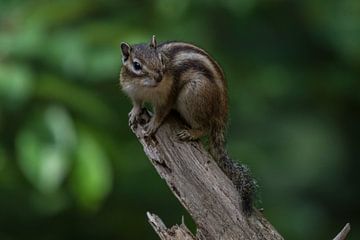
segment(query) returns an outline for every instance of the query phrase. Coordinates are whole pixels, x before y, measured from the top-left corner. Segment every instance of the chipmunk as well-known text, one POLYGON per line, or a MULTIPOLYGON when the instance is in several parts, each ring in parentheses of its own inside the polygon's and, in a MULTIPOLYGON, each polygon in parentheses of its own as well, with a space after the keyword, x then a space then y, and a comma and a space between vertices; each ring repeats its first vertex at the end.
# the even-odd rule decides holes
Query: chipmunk
POLYGON ((204 50, 191 44, 182 42, 166 42, 158 45, 154 35, 149 44, 140 44, 130 45, 126 43, 121 43, 122 61, 120 76, 121 89, 132 99, 133 107, 129 115, 129 125, 137 125, 145 101, 152 105, 154 114, 145 126, 145 136, 149 136, 155 133, 171 109, 175 109, 191 128, 180 130, 177 134, 178 138, 185 141, 196 140, 203 136, 208 136, 210 152, 223 172, 227 175, 234 184, 241 195, 242 201, 242 208, 246 215, 250 215, 252 211, 252 204, 256 185, 247 167, 232 161, 229 157, 225 147, 225 131, 227 123, 228 113, 227 87, 223 71, 215 60, 204 50))

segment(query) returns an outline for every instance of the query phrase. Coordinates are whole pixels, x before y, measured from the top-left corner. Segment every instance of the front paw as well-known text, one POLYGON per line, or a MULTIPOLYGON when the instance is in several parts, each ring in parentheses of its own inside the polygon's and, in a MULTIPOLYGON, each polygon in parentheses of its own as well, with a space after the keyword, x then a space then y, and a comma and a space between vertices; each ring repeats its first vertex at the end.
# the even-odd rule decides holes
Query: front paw
POLYGON ((185 141, 189 141, 194 140, 192 135, 191 134, 189 130, 185 129, 178 131, 176 134, 179 139, 180 140, 185 141))
POLYGON ((144 136, 147 137, 154 135, 157 130, 159 126, 160 125, 155 122, 155 121, 152 120, 144 126, 144 136))
POLYGON ((132 128, 136 128, 138 124, 139 124, 141 119, 140 120, 140 116, 142 112, 142 111, 138 109, 134 109, 134 108, 129 112, 128 117, 129 115, 129 126, 132 128))

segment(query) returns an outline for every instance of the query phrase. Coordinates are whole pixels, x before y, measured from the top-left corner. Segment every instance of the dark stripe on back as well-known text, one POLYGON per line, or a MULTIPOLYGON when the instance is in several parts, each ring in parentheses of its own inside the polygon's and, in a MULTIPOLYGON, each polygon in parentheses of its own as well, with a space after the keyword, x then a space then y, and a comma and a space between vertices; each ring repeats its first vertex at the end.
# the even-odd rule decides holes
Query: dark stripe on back
POLYGON ((174 46, 168 51, 168 55, 170 58, 174 58, 176 54, 180 53, 181 52, 191 52, 200 54, 207 57, 208 58, 210 58, 210 56, 205 52, 199 49, 193 47, 189 45, 180 45, 178 46, 174 46))
POLYGON ((175 80, 179 80, 184 73, 190 70, 194 70, 200 73, 212 82, 214 82, 214 77, 212 72, 204 65, 202 61, 198 60, 188 59, 190 60, 183 60, 185 61, 181 62, 181 65, 175 66, 174 67, 174 76, 175 80))
MULTIPOLYGON (((174 59, 174 58, 178 53, 185 52, 190 52, 199 54, 205 56, 211 63, 214 67, 217 72, 222 78, 224 77, 222 69, 220 67, 215 61, 208 53, 203 50, 191 45, 180 45, 176 46, 176 45, 172 47, 165 53, 170 59, 174 59)), ((166 42, 166 43, 159 45, 162 46, 172 43, 177 43, 182 44, 182 43, 183 42, 166 42)), ((187 43, 183 43, 184 44, 186 44, 187 43)))

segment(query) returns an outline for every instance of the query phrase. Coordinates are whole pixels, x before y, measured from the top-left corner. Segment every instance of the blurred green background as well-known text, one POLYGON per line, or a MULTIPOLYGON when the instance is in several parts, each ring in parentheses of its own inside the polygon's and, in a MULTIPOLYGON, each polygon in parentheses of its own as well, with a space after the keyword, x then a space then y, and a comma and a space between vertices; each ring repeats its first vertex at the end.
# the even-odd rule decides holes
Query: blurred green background
POLYGON ((260 185, 260 200, 257 206, 265 208, 265 215, 286 239, 332 239, 346 222, 350 221, 353 227, 350 239, 360 239, 359 175, 360 97, 360 0, 331 1, 239 0, 209 1, 171 0, 141 1, 59 1, 12 1, 0 0, 0 240, 30 239, 45 240, 76 239, 158 239, 146 219, 145 212, 150 211, 159 215, 168 226, 181 222, 181 216, 185 214, 185 221, 192 225, 190 218, 156 173, 144 154, 140 145, 128 128, 127 115, 132 105, 120 90, 118 80, 120 61, 119 42, 124 41, 135 43, 148 41, 152 34, 157 34, 158 41, 177 40, 192 42, 208 50, 222 66, 227 76, 231 108, 228 145, 231 155, 249 165, 260 185))

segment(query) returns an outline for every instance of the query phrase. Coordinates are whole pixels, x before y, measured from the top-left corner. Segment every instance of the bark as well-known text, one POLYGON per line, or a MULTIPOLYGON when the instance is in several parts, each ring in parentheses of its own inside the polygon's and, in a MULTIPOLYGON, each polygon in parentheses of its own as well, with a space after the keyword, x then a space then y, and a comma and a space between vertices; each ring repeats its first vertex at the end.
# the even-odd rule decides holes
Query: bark
MULTIPOLYGON (((196 224, 197 228, 195 237, 188 229, 183 222, 180 226, 174 226, 168 229, 158 216, 148 213, 148 220, 156 232, 162 240, 217 240, 221 239, 228 240, 280 240, 284 239, 256 208, 250 217, 246 217, 242 212, 240 203, 241 199, 233 184, 219 168, 208 152, 199 141, 185 142, 178 140, 176 136, 177 131, 185 127, 179 120, 178 116, 172 113, 167 118, 153 137, 143 137, 144 128, 142 124, 132 128, 139 141, 143 145, 144 151, 157 171, 161 178, 163 178, 173 193, 192 217, 196 224)), ((148 115, 145 111, 142 116, 142 123, 148 121, 148 115)))
POLYGON ((333 240, 345 240, 350 231, 350 225, 348 222, 344 227, 339 233, 333 240))

